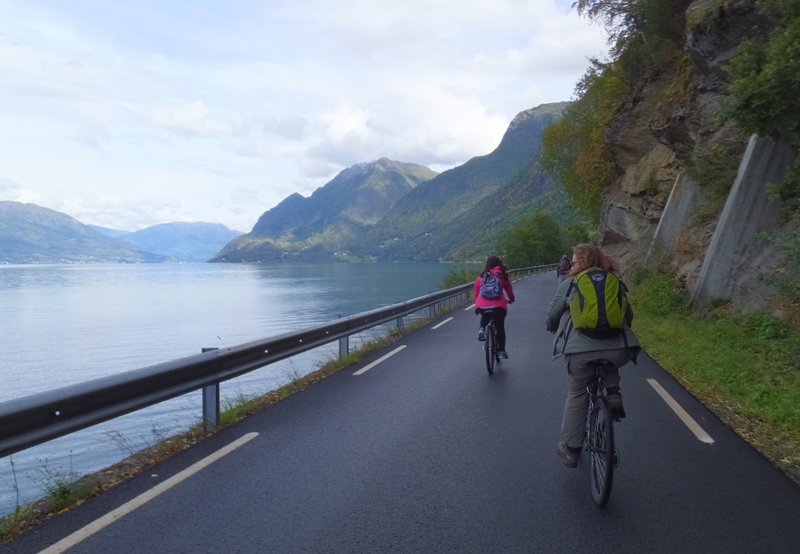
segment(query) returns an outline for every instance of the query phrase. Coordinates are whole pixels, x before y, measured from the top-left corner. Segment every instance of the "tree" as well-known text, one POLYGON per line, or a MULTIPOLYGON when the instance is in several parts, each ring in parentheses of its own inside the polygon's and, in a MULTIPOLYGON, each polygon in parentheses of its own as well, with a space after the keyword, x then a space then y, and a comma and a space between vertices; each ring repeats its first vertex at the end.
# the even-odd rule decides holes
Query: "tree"
POLYGON ((537 211, 528 219, 499 238, 497 246, 497 250, 507 267, 526 267, 557 262, 563 252, 560 228, 555 220, 545 212, 537 211))
MULTIPOLYGON (((761 12, 779 22, 769 34, 763 33, 745 40, 740 45, 737 55, 726 68, 731 76, 730 97, 721 112, 724 119, 733 120, 745 133, 754 133, 791 144, 796 148, 800 148, 800 98, 797 93, 800 88, 800 0, 762 0, 759 4, 761 12)), ((775 192, 789 202, 800 197, 800 157, 798 157, 783 182, 774 187, 775 192)), ((797 202, 791 202, 798 211, 797 202)))

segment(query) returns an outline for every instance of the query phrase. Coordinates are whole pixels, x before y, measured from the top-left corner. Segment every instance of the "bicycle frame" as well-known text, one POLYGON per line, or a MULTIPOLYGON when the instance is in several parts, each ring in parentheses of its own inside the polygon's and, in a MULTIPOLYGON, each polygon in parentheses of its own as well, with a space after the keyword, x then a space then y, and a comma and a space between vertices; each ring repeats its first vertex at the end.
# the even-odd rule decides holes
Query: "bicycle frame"
POLYGON ((588 401, 584 447, 590 460, 590 474, 592 495, 596 504, 601 507, 605 505, 610 495, 612 486, 614 468, 619 464, 619 456, 614 444, 613 419, 608 402, 603 391, 602 380, 602 372, 611 363, 604 360, 597 360, 595 364, 595 376, 587 387, 588 401))
POLYGON ((498 347, 497 330, 494 317, 494 313, 490 310, 487 310, 484 314, 488 315, 489 319, 485 328, 485 338, 484 347, 486 362, 487 372, 492 375, 494 368, 494 364, 500 360, 498 347))

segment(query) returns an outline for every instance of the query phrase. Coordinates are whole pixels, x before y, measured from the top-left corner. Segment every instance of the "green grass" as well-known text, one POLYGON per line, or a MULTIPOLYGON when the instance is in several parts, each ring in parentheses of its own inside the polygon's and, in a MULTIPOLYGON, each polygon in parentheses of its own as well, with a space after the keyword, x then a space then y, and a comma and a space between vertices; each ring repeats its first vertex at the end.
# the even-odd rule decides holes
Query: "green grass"
POLYGON ((636 312, 633 328, 647 353, 651 356, 736 431, 794 478, 800 481, 800 335, 783 321, 765 312, 735 315, 730 313, 727 304, 705 317, 694 316, 689 310, 686 297, 665 276, 653 275, 640 278, 632 289, 631 299, 636 312))
POLYGON ((0 518, 0 542, 4 542, 18 535, 30 526, 33 519, 33 504, 23 507, 17 506, 12 513, 4 517, 0 518))

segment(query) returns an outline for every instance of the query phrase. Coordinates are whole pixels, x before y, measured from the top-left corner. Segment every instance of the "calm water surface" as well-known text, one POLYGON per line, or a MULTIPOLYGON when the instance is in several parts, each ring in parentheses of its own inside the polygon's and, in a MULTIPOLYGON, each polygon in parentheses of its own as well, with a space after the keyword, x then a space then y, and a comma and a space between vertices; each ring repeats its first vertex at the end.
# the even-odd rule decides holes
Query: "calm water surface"
MULTIPOLYGON (((451 264, 342 264, 269 266, 245 264, 138 264, 122 265, 0 266, 0 325, 4 353, 0 359, 0 402, 7 400, 199 353, 202 347, 232 346, 407 300, 438 290, 451 264)), ((80 475, 106 467, 167 435, 184 429, 199 420, 202 401, 198 391, 50 442, 0 460, 0 515, 43 495, 44 489, 63 474, 80 475)), ((338 342, 221 384, 222 402, 242 394, 249 396, 266 392, 311 371, 338 354, 338 342)), ((383 331, 377 330, 350 341, 356 344, 383 331)))

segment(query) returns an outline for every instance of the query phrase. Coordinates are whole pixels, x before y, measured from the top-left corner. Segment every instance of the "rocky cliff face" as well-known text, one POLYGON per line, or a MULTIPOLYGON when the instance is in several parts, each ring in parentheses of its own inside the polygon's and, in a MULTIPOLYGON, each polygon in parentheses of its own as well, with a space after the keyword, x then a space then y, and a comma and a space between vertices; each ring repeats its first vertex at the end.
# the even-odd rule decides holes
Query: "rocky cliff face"
MULTIPOLYGON (((724 66, 734 55, 741 40, 756 29, 769 27, 769 23, 755 11, 755 0, 721 2, 714 0, 697 0, 690 5, 686 13, 687 27, 684 59, 644 80, 606 129, 606 141, 619 175, 613 185, 605 191, 601 217, 601 245, 620 258, 624 267, 630 267, 644 257, 650 249, 650 242, 678 177, 689 173, 706 154, 724 150, 735 165, 744 151, 747 139, 731 126, 718 122, 717 111, 727 93, 729 82, 724 66)), ((696 281, 702 259, 709 244, 722 207, 722 201, 712 207, 707 194, 701 187, 678 231, 667 262, 691 289, 696 281)))

